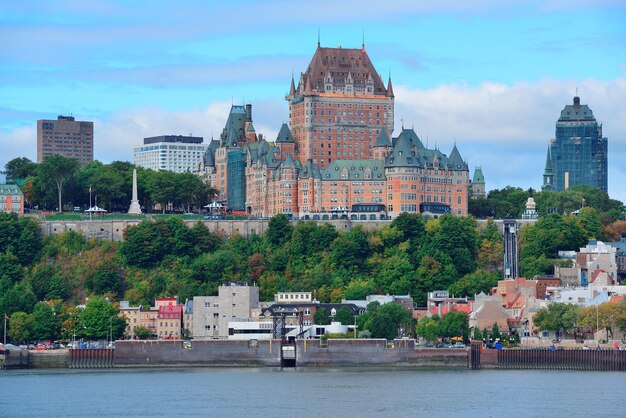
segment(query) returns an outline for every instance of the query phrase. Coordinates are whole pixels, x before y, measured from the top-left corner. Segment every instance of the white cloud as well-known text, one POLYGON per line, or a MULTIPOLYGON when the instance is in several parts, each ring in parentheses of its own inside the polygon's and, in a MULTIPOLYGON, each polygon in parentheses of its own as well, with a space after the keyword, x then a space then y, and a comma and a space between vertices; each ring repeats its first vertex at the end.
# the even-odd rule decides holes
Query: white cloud
POLYGON ((611 81, 588 80, 578 81, 541 80, 535 83, 518 83, 511 85, 484 83, 478 86, 470 86, 463 84, 449 84, 430 89, 414 89, 401 86, 393 87, 396 98, 395 114, 397 132, 403 119, 405 128, 413 126, 417 134, 432 147, 436 144, 445 153, 449 153, 455 140, 464 158, 473 166, 482 166, 489 188, 501 188, 507 185, 515 185, 523 188, 540 187, 548 142, 555 134, 555 123, 563 107, 571 102, 577 87, 581 98, 581 102, 590 106, 599 122, 603 123, 603 133, 609 140, 609 194, 613 197, 626 202, 626 190, 621 183, 626 176, 626 170, 621 163, 626 157, 626 106, 623 99, 626 95, 626 78, 621 78, 611 81))

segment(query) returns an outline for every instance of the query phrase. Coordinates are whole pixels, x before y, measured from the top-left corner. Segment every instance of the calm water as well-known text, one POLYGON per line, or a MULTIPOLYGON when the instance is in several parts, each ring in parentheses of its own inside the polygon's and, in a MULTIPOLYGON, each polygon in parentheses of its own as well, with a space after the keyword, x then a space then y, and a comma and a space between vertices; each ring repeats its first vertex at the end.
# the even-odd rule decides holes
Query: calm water
POLYGON ((540 371, 403 370, 391 369, 300 369, 296 370, 203 368, 199 369, 144 369, 92 371, 82 370, 22 370, 0 371, 0 416, 205 416, 210 417, 233 416, 301 416, 332 417, 375 416, 481 417, 488 416, 511 417, 555 417, 624 416, 626 412, 623 397, 626 373, 610 372, 540 371))

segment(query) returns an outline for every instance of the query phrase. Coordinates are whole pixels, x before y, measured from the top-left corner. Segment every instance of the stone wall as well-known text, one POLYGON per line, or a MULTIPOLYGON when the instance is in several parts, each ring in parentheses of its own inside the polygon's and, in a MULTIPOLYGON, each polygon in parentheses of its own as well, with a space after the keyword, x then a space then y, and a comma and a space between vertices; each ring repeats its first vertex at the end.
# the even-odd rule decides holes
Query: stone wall
MULTIPOLYGON (((112 241, 122 241, 124 232, 128 227, 137 225, 142 220, 103 220, 96 219, 80 221, 43 221, 41 225, 43 234, 47 236, 59 234, 64 232, 73 231, 83 235, 87 238, 97 238, 112 241)), ((262 235, 268 230, 269 218, 252 220, 209 220, 201 222, 212 232, 227 237, 238 235, 248 237, 253 234, 262 235)), ((330 220, 328 221, 310 221, 320 224, 329 223, 335 226, 338 231, 350 230, 357 225, 361 225, 364 229, 373 230, 378 229, 391 221, 361 221, 339 220, 330 220)), ((198 220, 184 220, 183 222, 189 227, 193 226, 198 220)), ((299 221, 292 221, 293 225, 299 221)))

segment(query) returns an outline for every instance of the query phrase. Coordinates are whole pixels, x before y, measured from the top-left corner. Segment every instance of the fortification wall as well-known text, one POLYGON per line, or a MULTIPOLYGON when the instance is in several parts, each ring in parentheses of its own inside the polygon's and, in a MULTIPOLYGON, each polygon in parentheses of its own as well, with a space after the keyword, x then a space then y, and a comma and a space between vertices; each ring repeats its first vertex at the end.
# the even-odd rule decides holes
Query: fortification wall
MULTIPOLYGON (((81 234, 87 238, 95 238, 112 241, 122 241, 124 237, 124 231, 130 226, 135 226, 142 220, 105 220, 96 219, 92 220, 70 221, 43 221, 41 225, 42 233, 47 236, 72 231, 81 234)), ((227 237, 238 235, 248 237, 253 234, 262 235, 267 231, 270 219, 254 219, 252 220, 208 220, 202 221, 209 231, 227 237)), ((330 220, 326 221, 306 221, 321 224, 328 223, 334 225, 338 231, 347 231, 358 225, 368 230, 374 230, 379 229, 391 221, 361 221, 339 220, 330 220)), ((184 220, 183 222, 189 227, 193 226, 198 220, 184 220)), ((299 221, 292 221, 293 225, 299 221)))

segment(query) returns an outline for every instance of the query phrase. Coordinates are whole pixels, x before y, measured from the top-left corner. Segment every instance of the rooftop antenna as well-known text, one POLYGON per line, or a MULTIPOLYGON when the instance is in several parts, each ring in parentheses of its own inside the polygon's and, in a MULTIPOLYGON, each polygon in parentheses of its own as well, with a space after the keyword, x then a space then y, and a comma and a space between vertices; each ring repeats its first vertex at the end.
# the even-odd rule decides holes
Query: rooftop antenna
POLYGON ((318 36, 317 47, 320 48, 320 29, 318 26, 318 36))
POLYGON ((401 120, 401 125, 402 129, 404 129, 403 118, 399 119, 401 120))

